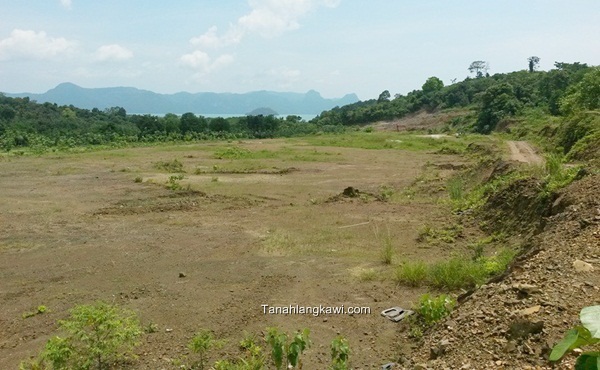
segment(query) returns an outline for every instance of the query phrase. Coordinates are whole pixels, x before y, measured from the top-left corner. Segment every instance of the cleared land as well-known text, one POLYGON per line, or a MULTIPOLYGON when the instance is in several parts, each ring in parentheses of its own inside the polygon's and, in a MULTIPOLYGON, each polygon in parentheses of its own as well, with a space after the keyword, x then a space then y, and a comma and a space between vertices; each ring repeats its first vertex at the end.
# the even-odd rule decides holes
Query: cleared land
POLYGON ((350 339, 354 368, 375 368, 396 358, 406 344, 397 341, 399 325, 380 317, 380 311, 393 306, 410 307, 425 290, 400 287, 392 281, 393 267, 383 264, 381 256, 386 236, 393 241, 394 263, 414 259, 431 261, 448 257, 460 246, 456 244, 432 245, 415 241, 423 225, 440 226, 452 221, 448 206, 438 200, 447 198, 443 183, 465 159, 448 153, 453 148, 465 148, 470 138, 431 139, 392 133, 313 137, 305 140, 268 140, 226 143, 219 142, 120 149, 70 154, 66 153, 0 158, 0 352, 0 368, 15 368, 19 361, 38 352, 49 337, 57 333, 56 321, 67 317, 72 306, 104 299, 138 311, 144 325, 155 324, 159 331, 143 336, 137 368, 176 368, 175 362, 187 353, 185 345, 196 331, 205 327, 229 342, 211 358, 237 354, 236 344, 246 331, 258 334, 268 326, 279 326, 288 331, 309 327, 315 345, 304 355, 307 369, 323 368, 329 361, 329 342, 339 333, 350 339), (371 315, 264 315, 262 304, 275 305, 370 307, 371 315), (24 319, 22 314, 47 305, 49 312, 24 319), (359 190, 357 198, 344 197, 340 194, 349 186, 359 190))

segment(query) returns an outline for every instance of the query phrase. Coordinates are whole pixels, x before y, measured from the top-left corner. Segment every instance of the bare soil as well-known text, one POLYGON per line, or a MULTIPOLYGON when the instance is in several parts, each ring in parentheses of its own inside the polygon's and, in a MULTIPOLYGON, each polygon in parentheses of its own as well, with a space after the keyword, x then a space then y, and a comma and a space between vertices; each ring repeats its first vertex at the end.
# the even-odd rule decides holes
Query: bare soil
POLYGON ((260 334, 267 326, 278 326, 288 331, 309 327, 315 345, 304 355, 306 369, 323 369, 329 361, 329 342, 340 333, 348 338, 352 348, 352 362, 355 369, 375 369, 395 359, 408 343, 399 339, 399 325, 380 317, 380 311, 393 306, 410 307, 424 290, 399 287, 390 278, 394 268, 381 263, 382 232, 389 233, 394 243, 394 264, 403 259, 444 259, 460 246, 448 245, 437 247, 415 242, 422 225, 443 225, 453 221, 446 206, 436 200, 444 195, 442 183, 464 160, 456 156, 422 152, 313 147, 299 141, 265 140, 230 144, 213 143, 121 149, 72 154, 57 153, 39 156, 3 157, 0 163, 0 369, 15 369, 20 361, 39 352, 46 340, 57 333, 57 321, 66 318, 71 307, 103 299, 137 311, 144 325, 156 324, 158 331, 143 336, 135 369, 173 369, 188 353, 186 343, 201 328, 211 329, 217 337, 227 339, 227 346, 211 354, 211 360, 239 355, 236 345, 245 331, 260 334), (275 305, 370 307, 370 315, 264 315, 262 304, 275 305), (216 159, 214 152, 228 145, 246 149, 289 154, 253 159, 216 159), (175 181, 184 189, 171 190, 164 187, 172 173, 157 168, 157 163, 176 159, 183 164, 184 179, 175 181), (351 186, 366 194, 381 194, 383 185, 394 194, 387 202, 376 196, 332 199, 351 186), (417 184, 432 188, 429 196, 419 198, 403 193, 417 184), (43 304, 50 311, 24 319, 23 315, 43 304))
POLYGON ((510 159, 514 161, 531 164, 542 164, 544 161, 542 157, 538 155, 536 151, 531 144, 525 141, 506 141, 510 151, 510 159))

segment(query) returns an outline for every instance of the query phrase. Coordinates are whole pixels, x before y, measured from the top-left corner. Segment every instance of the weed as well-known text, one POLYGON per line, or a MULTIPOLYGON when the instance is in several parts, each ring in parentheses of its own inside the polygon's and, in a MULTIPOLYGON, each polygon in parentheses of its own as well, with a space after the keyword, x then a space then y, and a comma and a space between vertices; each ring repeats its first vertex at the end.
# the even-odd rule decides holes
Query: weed
POLYGON ((220 159, 237 159, 248 158, 252 156, 252 152, 250 150, 243 148, 232 146, 234 147, 229 147, 215 151, 214 157, 220 159))
POLYGON ((23 319, 24 319, 35 316, 41 314, 42 314, 48 311, 47 307, 43 305, 41 305, 37 307, 35 311, 29 312, 24 312, 22 315, 23 319))
POLYGON ((388 265, 392 264, 394 253, 392 238, 390 232, 389 227, 386 227, 386 233, 381 233, 377 225, 375 225, 374 230, 375 238, 381 242, 382 246, 381 256, 381 260, 384 264, 388 265))
POLYGON ((446 187, 448 191, 451 201, 462 201, 464 197, 464 180, 459 176, 454 176, 447 181, 447 185, 446 187))
POLYGON ((416 287, 421 285, 428 280, 428 267, 425 263, 418 261, 415 262, 407 262, 400 265, 396 270, 396 274, 395 278, 397 282, 410 286, 416 287))
POLYGON ((160 161, 156 163, 155 162, 155 167, 158 169, 173 173, 181 173, 185 172, 183 168, 183 165, 179 160, 175 159, 171 160, 173 161, 160 161))
POLYGON ((144 328, 144 332, 149 334, 158 332, 158 326, 156 323, 150 322, 144 328))
POLYGON ((580 167, 570 167, 568 168, 564 166, 564 156, 559 154, 550 154, 546 156, 545 169, 546 174, 544 187, 547 192, 553 192, 566 186, 575 180, 580 170, 580 167))
POLYGON ((207 357, 209 351, 213 348, 219 348, 223 345, 223 341, 215 340, 211 332, 207 330, 202 330, 197 333, 194 336, 190 341, 187 346, 190 351, 198 356, 198 360, 192 364, 192 368, 196 368, 202 370, 204 370, 207 357))
POLYGON ((387 201, 391 200, 395 193, 395 189, 393 187, 384 185, 380 187, 378 199, 379 199, 383 201, 387 201))
POLYGON ((212 177, 211 180, 211 182, 219 182, 219 178, 217 177, 212 177))
POLYGON ((143 182, 143 178, 141 176, 137 176, 134 180, 135 183, 141 183, 143 182))
POLYGON ((272 327, 267 329, 266 341, 271 348, 271 358, 277 370, 298 368, 302 368, 302 363, 300 359, 300 356, 311 344, 309 337, 309 330, 307 329, 295 333, 291 341, 288 340, 288 336, 285 332, 281 332, 276 328, 272 327))
POLYGON ((331 349, 331 355, 332 363, 329 370, 348 370, 350 365, 349 364, 350 347, 347 339, 341 336, 339 336, 333 340, 330 347, 331 349))
POLYGON ((73 308, 70 316, 67 320, 59 321, 60 328, 65 331, 68 336, 62 337, 56 336, 47 341, 44 349, 35 361, 28 363, 22 363, 22 369, 37 369, 32 364, 41 364, 43 369, 49 368, 58 369, 86 369, 90 368, 105 369, 112 365, 117 364, 134 357, 133 349, 137 344, 137 339, 141 331, 136 315, 132 312, 102 302, 98 302, 93 305, 80 305, 73 308))
POLYGON ((436 297, 433 297, 428 294, 423 294, 420 298, 418 306, 415 309, 415 311, 424 324, 428 327, 439 321, 448 315, 456 304, 456 302, 448 296, 443 294, 436 297))
POLYGON ((431 265, 429 269, 429 282, 431 286, 440 289, 447 289, 452 290, 471 287, 483 283, 488 276, 483 265, 465 257, 454 257, 447 260, 431 265))
POLYGON ((418 232, 416 240, 419 242, 435 243, 441 241, 450 244, 455 242, 457 238, 462 236, 463 229, 461 225, 454 224, 452 225, 446 226, 440 229, 435 229, 428 225, 424 225, 418 232))
POLYGON ((369 281, 373 281, 377 279, 377 271, 374 269, 362 269, 359 274, 359 278, 360 280, 365 282, 369 281))
POLYGON ((166 184, 167 188, 174 191, 183 189, 179 181, 183 179, 184 179, 183 173, 178 175, 171 175, 168 180, 166 184))

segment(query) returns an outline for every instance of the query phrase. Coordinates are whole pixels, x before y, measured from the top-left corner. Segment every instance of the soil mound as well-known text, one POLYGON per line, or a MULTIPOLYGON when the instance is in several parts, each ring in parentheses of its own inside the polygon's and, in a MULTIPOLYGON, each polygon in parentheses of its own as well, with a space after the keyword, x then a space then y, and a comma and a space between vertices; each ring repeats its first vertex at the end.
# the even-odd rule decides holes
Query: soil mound
POLYGON ((491 282, 481 287, 459 305, 450 316, 426 334, 422 343, 402 366, 407 369, 564 369, 573 368, 575 357, 569 356, 557 365, 550 364, 547 359, 551 349, 566 331, 578 323, 578 315, 581 308, 599 303, 600 290, 600 174, 586 177, 562 190, 554 203, 539 201, 532 195, 538 185, 531 180, 523 180, 510 187, 499 196, 490 200, 490 207, 495 207, 497 216, 506 211, 518 220, 512 225, 518 227, 535 219, 534 215, 542 215, 550 209, 554 214, 547 217, 540 233, 528 240, 527 253, 517 260, 502 280, 491 282))
POLYGON ((544 217, 549 215, 555 196, 551 194, 543 195, 542 185, 538 180, 531 178, 516 181, 508 185, 505 189, 498 192, 490 197, 481 212, 481 216, 487 223, 486 227, 488 231, 507 232, 514 234, 532 232, 538 232, 544 225, 544 217))

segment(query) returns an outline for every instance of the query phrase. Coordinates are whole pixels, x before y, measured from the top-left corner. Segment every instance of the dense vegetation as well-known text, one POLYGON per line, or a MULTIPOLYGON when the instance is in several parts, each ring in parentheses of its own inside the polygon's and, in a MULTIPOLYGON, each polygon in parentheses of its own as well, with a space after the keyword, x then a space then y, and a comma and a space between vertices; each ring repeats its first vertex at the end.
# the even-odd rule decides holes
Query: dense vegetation
POLYGON ((319 127, 315 124, 307 123, 298 116, 289 116, 282 118, 261 115, 230 118, 206 118, 189 112, 182 115, 168 114, 162 117, 151 115, 128 115, 123 107, 115 107, 101 111, 97 109, 80 109, 73 106, 60 106, 50 103, 40 104, 27 98, 12 98, 0 95, 0 149, 6 151, 26 147, 36 151, 43 151, 51 147, 67 148, 91 145, 106 145, 119 146, 131 143, 146 142, 185 141, 214 139, 259 138, 282 136, 307 135, 318 131, 335 132, 340 127, 319 127))

